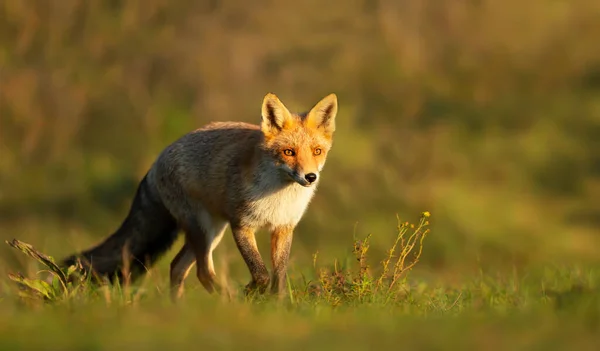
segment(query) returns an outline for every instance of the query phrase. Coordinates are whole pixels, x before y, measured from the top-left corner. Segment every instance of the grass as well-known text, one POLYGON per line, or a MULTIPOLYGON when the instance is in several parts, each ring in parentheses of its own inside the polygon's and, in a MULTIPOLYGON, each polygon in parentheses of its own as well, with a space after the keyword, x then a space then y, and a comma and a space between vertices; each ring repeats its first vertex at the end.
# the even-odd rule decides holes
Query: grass
MULTIPOLYGON (((47 2, 3 1, 0 15, 0 63, 3 88, 0 92, 0 238, 15 245, 0 245, 0 349, 159 349, 199 347, 213 349, 357 349, 374 348, 437 349, 599 349, 600 201, 599 93, 600 89, 599 0, 552 1, 396 1, 280 2, 263 6, 242 2, 69 0, 50 8, 47 2), (210 121, 237 120, 256 123, 261 101, 267 91, 276 92, 291 109, 301 111, 322 96, 335 91, 340 100, 338 129, 320 189, 298 228, 285 299, 240 294, 249 274, 229 234, 218 249, 217 272, 229 288, 231 298, 208 295, 191 274, 183 301, 175 305, 168 300, 168 258, 163 259, 135 284, 93 287, 86 276, 69 282, 76 272, 58 272, 44 252, 64 256, 112 232, 125 215, 138 182, 161 150, 178 137, 210 121), (394 245, 394 212, 410 213, 426 208, 434 213, 431 232, 417 239, 406 260, 395 266, 407 245, 401 238, 394 245), (348 239, 355 218, 360 218, 359 237, 348 239), (54 280, 47 286, 42 278, 49 274, 54 280)), ((415 229, 405 223, 397 229, 409 240, 415 229)))
POLYGON ((453 281, 432 279, 416 269, 429 235, 429 212, 424 212, 416 225, 399 221, 397 237, 382 260, 375 264, 369 254, 370 235, 353 240, 351 260, 323 265, 315 253, 312 268, 289 272, 288 291, 282 300, 269 295, 242 295, 243 282, 227 282, 230 295, 209 295, 189 278, 184 298, 174 305, 169 299, 168 282, 151 269, 146 279, 137 284, 118 286, 90 284, 90 279, 73 267, 64 273, 53 264, 53 259, 25 243, 15 240, 8 243, 44 267, 39 276, 27 278, 15 272, 9 276, 15 284, 5 283, 0 298, 0 348, 7 349, 39 348, 109 350, 127 347, 152 350, 199 347, 206 349, 355 349, 404 347, 410 349, 474 348, 479 349, 593 349, 600 344, 600 270, 596 267, 575 267, 547 266, 520 272, 513 270, 509 274, 482 272, 453 281), (44 281, 47 274, 53 279, 51 284, 44 281))

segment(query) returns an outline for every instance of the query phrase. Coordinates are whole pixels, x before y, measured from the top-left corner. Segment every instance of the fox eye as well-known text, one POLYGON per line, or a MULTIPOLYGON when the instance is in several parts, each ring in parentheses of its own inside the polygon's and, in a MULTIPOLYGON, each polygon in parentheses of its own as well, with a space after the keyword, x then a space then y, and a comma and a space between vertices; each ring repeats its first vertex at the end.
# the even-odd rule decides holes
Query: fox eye
POLYGON ((322 152, 323 151, 319 148, 315 148, 317 149, 314 149, 314 154, 316 155, 320 155, 322 152))
POLYGON ((293 156, 295 154, 293 150, 291 149, 286 149, 283 151, 284 155, 289 156, 293 156))

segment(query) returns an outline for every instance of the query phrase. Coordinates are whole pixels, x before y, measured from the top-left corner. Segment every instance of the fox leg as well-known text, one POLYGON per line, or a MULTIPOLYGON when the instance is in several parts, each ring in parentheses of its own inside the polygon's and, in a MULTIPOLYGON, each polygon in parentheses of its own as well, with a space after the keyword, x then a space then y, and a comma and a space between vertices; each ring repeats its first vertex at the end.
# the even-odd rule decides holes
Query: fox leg
POLYGON ((255 237, 255 229, 241 226, 232 226, 232 230, 235 242, 252 276, 252 281, 246 285, 246 292, 253 290, 257 290, 261 293, 264 293, 269 283, 269 274, 258 249, 255 237))
POLYGON ((213 252, 222 240, 225 231, 227 227, 228 223, 224 221, 220 221, 214 225, 212 229, 211 234, 208 238, 209 244, 209 249, 204 255, 204 259, 201 261, 203 266, 202 269, 202 274, 204 278, 206 276, 211 277, 211 281, 213 285, 218 286, 214 279, 216 276, 214 265, 213 256, 213 252))
POLYGON ((211 293, 220 288, 215 280, 216 274, 214 269, 213 254, 214 250, 220 242, 227 227, 227 222, 212 216, 205 211, 201 211, 194 222, 185 227, 186 240, 194 253, 196 258, 197 270, 197 278, 207 291, 211 293))
POLYGON ((183 283, 196 261, 196 256, 190 245, 186 242, 171 263, 170 270, 170 291, 172 300, 175 300, 181 297, 183 293, 183 283))
POLYGON ((272 279, 271 293, 279 294, 284 290, 287 270, 293 235, 293 226, 283 226, 274 228, 271 234, 271 250, 273 270, 272 279))

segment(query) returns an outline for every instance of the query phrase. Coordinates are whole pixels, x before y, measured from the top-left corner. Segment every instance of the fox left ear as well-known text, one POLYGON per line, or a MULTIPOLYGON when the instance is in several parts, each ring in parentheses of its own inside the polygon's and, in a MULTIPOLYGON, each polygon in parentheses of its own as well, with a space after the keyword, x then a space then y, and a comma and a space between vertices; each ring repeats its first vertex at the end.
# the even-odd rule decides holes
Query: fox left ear
POLYGON ((307 127, 316 129, 323 128, 326 135, 332 135, 335 130, 335 120, 338 109, 337 95, 332 93, 321 100, 311 109, 306 118, 307 127))
POLYGON ((262 106, 262 119, 261 128, 264 134, 268 136, 275 134, 288 127, 292 119, 291 113, 289 111, 274 93, 268 93, 264 98, 262 106))

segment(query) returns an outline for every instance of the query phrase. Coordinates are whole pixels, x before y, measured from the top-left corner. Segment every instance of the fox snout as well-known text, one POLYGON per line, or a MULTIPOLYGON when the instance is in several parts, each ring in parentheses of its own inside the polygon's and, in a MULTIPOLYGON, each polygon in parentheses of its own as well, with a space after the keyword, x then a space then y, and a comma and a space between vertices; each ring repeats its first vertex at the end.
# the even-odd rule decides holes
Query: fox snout
POLYGON ((318 177, 318 173, 312 172, 306 173, 294 171, 293 170, 290 174, 289 172, 290 177, 299 184, 303 186, 308 187, 315 183, 317 181, 318 177))
POLYGON ((318 176, 314 173, 307 173, 304 178, 310 183, 312 183, 316 181, 318 176))

